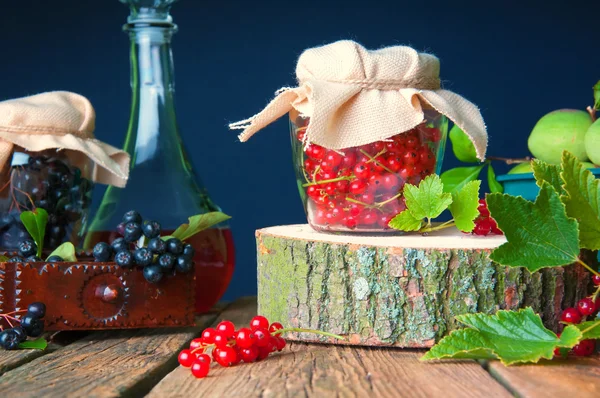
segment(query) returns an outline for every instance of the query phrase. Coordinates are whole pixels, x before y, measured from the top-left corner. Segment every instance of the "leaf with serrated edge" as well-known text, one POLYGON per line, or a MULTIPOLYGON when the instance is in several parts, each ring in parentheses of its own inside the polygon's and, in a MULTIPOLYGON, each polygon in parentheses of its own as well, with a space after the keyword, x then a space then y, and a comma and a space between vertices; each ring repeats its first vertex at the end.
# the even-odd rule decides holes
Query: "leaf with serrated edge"
POLYGON ((19 343, 19 348, 24 349, 35 349, 42 350, 46 349, 47 345, 47 341, 43 338, 39 338, 35 340, 27 340, 23 342, 19 343))
POLYGON ((49 255, 47 259, 53 256, 57 256, 61 257, 64 261, 71 262, 77 261, 74 245, 70 242, 64 242, 59 246, 49 255))
POLYGON ((408 210, 404 210, 404 211, 395 216, 389 223, 389 226, 394 229, 402 231, 417 231, 421 228, 422 224, 422 219, 416 219, 408 210))
POLYGON ((443 192, 443 185, 439 176, 432 174, 421 181, 418 187, 407 183, 404 188, 404 193, 406 206, 415 219, 421 219, 425 218, 432 219, 438 217, 448 206, 452 202, 452 198, 451 194, 443 192))
POLYGON ((490 344, 485 341, 479 332, 473 329, 460 329, 453 331, 442 339, 425 354, 419 359, 424 360, 430 360, 447 358, 462 359, 499 359, 489 348, 483 348, 490 344))
POLYGON ((474 221, 479 215, 478 207, 479 203, 479 192, 481 181, 477 180, 467 183, 458 193, 452 193, 452 202, 449 207, 449 209, 453 217, 456 227, 463 232, 471 232, 475 226, 474 221))
POLYGON ((585 169, 575 156, 564 150, 562 160, 562 171, 561 176, 565 183, 564 187, 566 192, 562 199, 566 207, 567 214, 571 217, 575 218, 579 223, 579 239, 581 247, 592 250, 596 250, 600 249, 600 183, 589 170, 585 169))
POLYGON ((576 327, 581 331, 583 335, 582 340, 591 339, 600 339, 600 319, 593 321, 589 321, 574 325, 576 327))
POLYGON ((488 166, 487 174, 488 184, 491 193, 502 193, 504 190, 502 185, 497 181, 495 172, 491 164, 491 162, 488 166))
POLYGON ((561 177, 561 167, 557 165, 548 164, 538 159, 534 159, 531 164, 534 176, 536 180, 536 184, 540 187, 544 181, 548 182, 560 195, 564 194, 563 186, 564 182, 561 177))
POLYGON ((200 214, 188 218, 188 224, 183 224, 172 233, 172 237, 178 238, 183 241, 200 232, 213 226, 223 222, 231 218, 231 217, 221 212, 210 212, 208 213, 200 214))
POLYGON ((546 267, 562 266, 576 262, 580 251, 578 239, 578 225, 577 221, 567 216, 564 206, 555 190, 545 181, 534 204, 520 197, 516 197, 505 194, 489 194, 486 199, 491 215, 496 221, 499 227, 504 233, 508 241, 493 251, 490 256, 491 259, 505 266, 526 267, 531 273, 546 267))
POLYGON ((459 167, 448 170, 442 173, 440 177, 444 185, 444 191, 449 193, 460 190, 468 182, 476 180, 478 177, 485 164, 477 166, 465 167, 459 167))

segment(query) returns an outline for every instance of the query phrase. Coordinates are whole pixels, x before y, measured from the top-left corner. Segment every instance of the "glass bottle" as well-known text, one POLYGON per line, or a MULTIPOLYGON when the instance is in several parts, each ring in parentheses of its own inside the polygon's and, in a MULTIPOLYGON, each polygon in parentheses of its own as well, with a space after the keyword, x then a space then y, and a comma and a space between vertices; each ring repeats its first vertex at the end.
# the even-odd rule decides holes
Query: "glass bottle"
MULTIPOLYGON (((168 12, 174 0, 119 0, 130 6, 131 12, 124 30, 129 34, 131 42, 130 53, 132 98, 131 115, 123 149, 131 155, 130 177, 125 188, 109 187, 91 224, 86 242, 86 248, 90 248, 99 241, 111 242, 116 236, 115 230, 125 212, 136 209, 145 219, 159 221, 166 236, 193 215, 220 210, 211 200, 192 169, 180 137, 174 109, 174 80, 171 38, 177 28, 168 12)), ((234 266, 234 251, 231 232, 225 223, 194 236, 188 240, 196 249, 195 261, 197 285, 196 292, 196 308, 198 312, 206 312, 220 299, 229 284, 234 266)))

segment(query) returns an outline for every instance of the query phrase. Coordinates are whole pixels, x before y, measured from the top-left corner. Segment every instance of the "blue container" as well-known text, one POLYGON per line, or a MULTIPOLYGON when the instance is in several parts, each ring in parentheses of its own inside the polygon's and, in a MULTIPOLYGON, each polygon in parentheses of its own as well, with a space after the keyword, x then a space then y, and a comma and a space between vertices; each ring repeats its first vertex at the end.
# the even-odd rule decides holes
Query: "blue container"
MULTIPOLYGON (((503 185, 505 193, 515 196, 521 196, 525 199, 532 201, 534 201, 539 193, 539 189, 534 178, 533 173, 521 173, 519 174, 506 174, 497 176, 497 180, 503 185)), ((596 177, 600 175, 600 168, 592 168, 594 169, 589 169, 596 177)))

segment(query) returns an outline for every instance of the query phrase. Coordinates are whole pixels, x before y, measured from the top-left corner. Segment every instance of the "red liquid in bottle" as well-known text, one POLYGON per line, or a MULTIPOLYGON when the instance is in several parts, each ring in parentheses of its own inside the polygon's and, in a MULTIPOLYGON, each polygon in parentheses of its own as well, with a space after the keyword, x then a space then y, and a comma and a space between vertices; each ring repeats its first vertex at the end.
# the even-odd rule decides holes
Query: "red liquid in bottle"
MULTIPOLYGON (((212 228, 196 234, 185 241, 194 247, 196 252, 194 257, 196 281, 196 313, 203 313, 208 311, 221 299, 229 284, 233 273, 235 261, 234 254, 234 245, 231 230, 227 228, 212 228)), ((111 242, 119 236, 115 231, 93 232, 89 240, 94 244, 100 242, 111 242)), ((161 235, 165 236, 171 234, 175 230, 163 230, 161 235)))

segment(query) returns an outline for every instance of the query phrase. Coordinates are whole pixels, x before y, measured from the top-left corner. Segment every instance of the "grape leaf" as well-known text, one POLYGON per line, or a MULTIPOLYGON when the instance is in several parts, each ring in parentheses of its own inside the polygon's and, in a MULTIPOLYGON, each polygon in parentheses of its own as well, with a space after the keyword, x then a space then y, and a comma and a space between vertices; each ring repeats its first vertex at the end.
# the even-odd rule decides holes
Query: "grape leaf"
POLYGON ((415 219, 421 219, 425 218, 430 219, 437 217, 445 210, 452 201, 452 194, 443 192, 444 187, 439 176, 432 174, 421 181, 418 187, 407 183, 404 188, 404 195, 407 208, 415 219))
POLYGON ((27 231, 34 240, 37 246, 37 256, 41 257, 44 241, 46 224, 48 220, 48 214, 44 208, 37 208, 32 211, 25 211, 20 214, 20 218, 27 231))
POLYGON ((169 237, 162 237, 162 239, 174 237, 183 241, 200 232, 213 226, 223 222, 231 218, 231 217, 221 212, 210 212, 202 214, 196 215, 188 218, 189 223, 180 225, 169 237))
POLYGON ((19 343, 19 348, 26 349, 35 349, 42 350, 46 349, 47 345, 47 341, 43 338, 39 338, 35 340, 27 340, 23 342, 19 343))
POLYGON ((542 183, 545 181, 549 183, 561 196, 565 193, 563 186, 564 182, 560 175, 561 171, 561 167, 558 165, 549 164, 544 162, 537 159, 532 160, 532 167, 534 176, 536 180, 536 184, 541 187, 542 183))
POLYGON ((487 174, 488 184, 491 193, 502 193, 504 190, 502 185, 497 181, 495 172, 491 164, 491 162, 488 166, 487 174))
POLYGON ((449 193, 453 192, 458 191, 468 182, 476 180, 478 177, 485 164, 477 166, 463 167, 452 168, 442 173, 440 177, 444 185, 444 191, 449 193))
POLYGON ((448 358, 488 359, 497 357, 506 365, 525 362, 537 362, 542 358, 551 359, 554 355, 554 349, 558 347, 572 348, 582 339, 582 334, 573 324, 565 327, 560 337, 544 327, 540 317, 531 308, 527 307, 518 311, 509 311, 499 310, 494 316, 480 313, 460 315, 455 318, 469 328, 455 331, 444 338, 426 354, 420 359, 425 360, 448 358))
POLYGON ((543 182, 539 194, 534 203, 519 197, 496 193, 487 195, 488 209, 500 228, 504 233, 508 241, 493 251, 490 256, 491 259, 505 266, 515 266, 526 267, 531 273, 545 267, 561 266, 577 262, 579 253, 578 225, 577 221, 567 216, 564 204, 560 200, 559 196, 549 183, 543 182))
POLYGON ((477 157, 475 148, 470 138, 455 124, 450 131, 449 134, 450 141, 452 142, 452 149, 457 159, 462 162, 469 163, 476 163, 480 161, 477 157))
POLYGON ((479 192, 481 181, 478 180, 467 183, 459 192, 452 193, 452 202, 449 207, 449 209, 453 217, 456 227, 463 232, 471 232, 475 226, 474 221, 479 214, 478 207, 479 192))
POLYGON ((581 331, 583 335, 582 340, 589 339, 600 339, 600 319, 593 321, 589 321, 574 325, 576 327, 581 331))
POLYGON ((580 232, 579 237, 581 247, 592 250, 596 250, 600 249, 600 183, 589 170, 585 169, 581 163, 575 156, 564 150, 562 158, 562 171, 561 176, 565 183, 564 187, 566 192, 562 199, 566 207, 567 213, 570 216, 578 220, 580 232))
POLYGON ((75 246, 70 242, 64 242, 59 246, 49 255, 47 259, 53 256, 59 256, 65 261, 73 262, 77 260, 75 252, 75 246))
POLYGON ((404 210, 404 211, 395 216, 389 223, 389 226, 394 229, 402 231, 417 231, 421 228, 422 224, 422 219, 418 219, 413 216, 409 210, 404 210))

